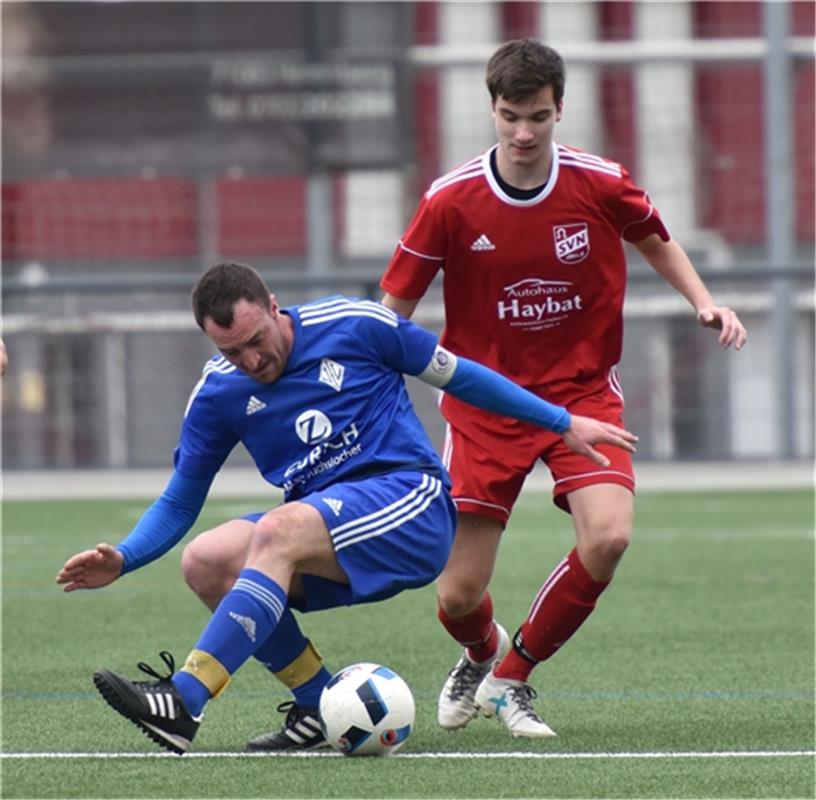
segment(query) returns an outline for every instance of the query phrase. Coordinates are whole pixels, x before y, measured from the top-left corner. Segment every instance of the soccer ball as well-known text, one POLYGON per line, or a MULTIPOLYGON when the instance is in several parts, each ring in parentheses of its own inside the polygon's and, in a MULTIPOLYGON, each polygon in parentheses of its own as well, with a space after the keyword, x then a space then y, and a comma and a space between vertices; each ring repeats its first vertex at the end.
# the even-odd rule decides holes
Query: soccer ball
POLYGON ((415 703, 410 689, 403 679, 392 670, 374 663, 357 663, 342 669, 333 676, 322 692, 319 704, 321 723, 326 740, 335 749, 346 755, 390 755, 400 747, 410 734, 415 719, 415 703))

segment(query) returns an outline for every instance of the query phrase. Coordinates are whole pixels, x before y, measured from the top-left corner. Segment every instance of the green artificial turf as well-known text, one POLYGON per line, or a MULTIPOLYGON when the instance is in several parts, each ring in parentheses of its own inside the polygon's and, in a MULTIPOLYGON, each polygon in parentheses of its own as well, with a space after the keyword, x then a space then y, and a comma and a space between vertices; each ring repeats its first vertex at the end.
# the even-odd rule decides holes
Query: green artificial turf
MULTIPOLYGON (((635 537, 615 580, 580 633, 551 660, 532 673, 540 715, 560 734, 555 740, 512 740, 495 720, 478 719, 464 730, 446 733, 435 725, 435 704, 440 685, 460 654, 436 620, 433 586, 382 603, 299 617, 332 671, 355 661, 376 661, 394 668, 411 684, 417 703, 416 727, 400 753, 389 759, 250 757, 241 754, 247 739, 282 722, 274 707, 288 696, 260 665, 249 663, 237 674, 224 697, 210 704, 190 756, 161 758, 155 745, 105 705, 92 686, 91 673, 102 666, 136 677, 138 660, 162 667, 157 651, 168 648, 182 662, 209 615, 184 584, 179 571, 180 548, 104 590, 64 595, 52 578, 67 556, 101 541, 118 542, 146 505, 137 501, 8 502, 3 503, 2 798, 29 798, 331 798, 335 797, 566 798, 814 798, 814 546, 813 493, 805 491, 642 494, 638 499, 635 537)), ((552 507, 548 495, 525 493, 503 541, 492 590, 498 619, 511 631, 521 622, 537 589, 574 542, 569 518, 552 507)), ((245 500, 211 501, 196 526, 197 531, 262 505, 245 500)))

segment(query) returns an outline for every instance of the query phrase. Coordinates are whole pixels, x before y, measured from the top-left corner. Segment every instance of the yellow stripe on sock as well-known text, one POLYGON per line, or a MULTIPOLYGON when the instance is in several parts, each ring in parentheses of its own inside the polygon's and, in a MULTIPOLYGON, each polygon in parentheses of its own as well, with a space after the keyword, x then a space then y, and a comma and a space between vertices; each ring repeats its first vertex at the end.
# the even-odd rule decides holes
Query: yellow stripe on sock
POLYGON ((301 654, 281 670, 274 673, 281 682, 290 689, 294 689, 305 683, 317 674, 323 666, 322 658, 311 642, 307 640, 307 645, 301 654))
POLYGON ((212 655, 204 651, 194 649, 188 656, 181 670, 191 674, 208 688, 213 699, 219 697, 225 690, 230 680, 230 675, 224 666, 212 655))

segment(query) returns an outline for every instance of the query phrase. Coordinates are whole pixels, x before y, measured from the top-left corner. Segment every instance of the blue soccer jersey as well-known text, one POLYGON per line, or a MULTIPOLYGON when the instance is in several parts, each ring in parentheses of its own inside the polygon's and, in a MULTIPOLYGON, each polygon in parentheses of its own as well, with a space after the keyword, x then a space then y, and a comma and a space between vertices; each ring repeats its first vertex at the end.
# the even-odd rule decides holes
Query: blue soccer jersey
POLYGON ((283 310, 295 324, 293 346, 282 375, 272 384, 262 384, 244 374, 220 355, 208 361, 188 403, 175 456, 176 470, 192 478, 215 474, 238 442, 243 442, 265 480, 283 489, 288 502, 338 482, 396 470, 421 470, 444 476, 444 469, 411 405, 402 374, 418 375, 430 364, 438 341, 435 336, 376 303, 338 296, 283 310))

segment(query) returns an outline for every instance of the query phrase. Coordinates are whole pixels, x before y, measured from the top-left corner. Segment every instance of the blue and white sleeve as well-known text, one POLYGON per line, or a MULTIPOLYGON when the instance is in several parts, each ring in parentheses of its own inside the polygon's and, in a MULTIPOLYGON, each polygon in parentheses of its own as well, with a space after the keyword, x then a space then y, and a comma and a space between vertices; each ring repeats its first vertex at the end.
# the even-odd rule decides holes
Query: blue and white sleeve
POLYGON ((571 418, 566 408, 548 402, 491 369, 469 359, 457 356, 438 345, 429 363, 417 377, 470 404, 488 411, 532 423, 558 433, 563 433, 570 427, 571 418))
POLYGON ((115 548, 123 554, 124 562, 121 575, 130 572, 160 557, 182 539, 195 522, 203 506, 214 476, 190 478, 175 470, 168 484, 159 498, 146 510, 133 529, 115 548))

